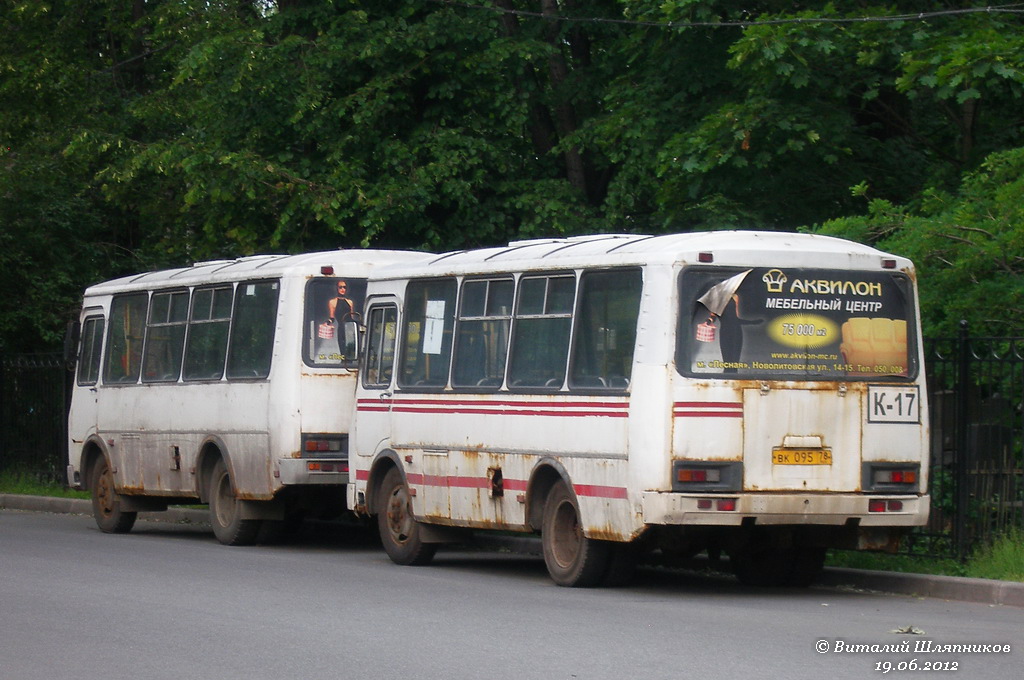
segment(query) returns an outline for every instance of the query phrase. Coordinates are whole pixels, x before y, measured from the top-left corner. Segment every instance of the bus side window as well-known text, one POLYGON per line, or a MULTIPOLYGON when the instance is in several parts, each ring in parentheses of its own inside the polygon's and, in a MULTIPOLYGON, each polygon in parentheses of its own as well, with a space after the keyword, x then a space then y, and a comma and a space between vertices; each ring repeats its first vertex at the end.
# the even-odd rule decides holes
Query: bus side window
POLYGON ((497 280, 472 280, 464 282, 455 343, 452 381, 453 387, 476 387, 496 389, 501 386, 504 376, 511 321, 511 314, 514 284, 512 278, 497 280))
POLYGON ((188 331, 183 370, 183 379, 188 380, 219 380, 223 375, 226 357, 232 305, 232 289, 230 285, 211 288, 198 288, 194 291, 188 326, 188 331))
POLYGON ((100 317, 89 317, 84 321, 81 337, 81 347, 78 359, 78 366, 77 381, 79 385, 86 386, 94 385, 98 382, 101 356, 102 339, 104 328, 104 319, 100 317))
POLYGON ((397 335, 397 308, 392 305, 371 308, 369 316, 367 334, 366 365, 363 383, 365 387, 385 388, 390 385, 393 368, 397 335))
POLYGON ((245 379, 269 377, 274 345, 279 285, 277 281, 241 282, 236 288, 234 309, 229 344, 227 368, 227 377, 245 379))
POLYGON ((142 375, 143 382, 176 382, 180 375, 188 314, 189 296, 188 291, 174 291, 172 292, 156 292, 152 295, 147 332, 142 375))
POLYGON ((148 304, 148 293, 135 293, 115 297, 112 301, 106 353, 104 365, 104 382, 110 384, 129 384, 137 382, 141 371, 141 362, 148 304))
POLYGON ((399 379, 399 384, 404 387, 444 387, 447 383, 451 355, 456 279, 410 281, 407 287, 399 379))
POLYGON ((509 386, 557 389, 561 388, 565 378, 575 292, 575 277, 571 275, 539 276, 521 278, 513 332, 511 357, 509 363, 509 386))
POLYGON ((591 388, 626 389, 630 381, 642 284, 641 270, 588 271, 581 278, 580 300, 577 313, 569 382, 571 388, 591 388))

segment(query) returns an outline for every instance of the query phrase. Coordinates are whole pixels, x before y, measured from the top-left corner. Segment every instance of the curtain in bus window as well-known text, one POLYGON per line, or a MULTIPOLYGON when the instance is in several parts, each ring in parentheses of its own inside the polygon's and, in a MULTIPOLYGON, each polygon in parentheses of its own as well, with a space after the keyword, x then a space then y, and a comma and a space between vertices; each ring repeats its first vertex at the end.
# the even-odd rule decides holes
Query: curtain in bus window
POLYGON ((279 284, 276 280, 256 282, 241 282, 236 289, 234 310, 229 343, 227 378, 266 378, 270 372, 276 324, 279 284))
POLYGON ((104 321, 102 317, 90 317, 84 321, 81 339, 81 347, 78 359, 78 370, 77 381, 79 385, 95 385, 98 381, 101 356, 102 337, 104 328, 104 321))
POLYGON ((565 378, 575 289, 575 280, 572 274, 540 277, 523 277, 520 281, 520 290, 513 330, 512 347, 509 369, 509 387, 561 388, 565 378))
POLYGON ((397 309, 393 306, 373 308, 370 313, 367 334, 367 353, 366 370, 364 374, 364 385, 368 387, 386 387, 390 384, 393 368, 395 349, 397 337, 397 309))
POLYGON ((189 296, 187 291, 174 291, 172 292, 154 292, 151 299, 142 374, 143 382, 177 382, 180 373, 188 313, 189 296))
POLYGON ((574 339, 569 385, 573 388, 626 389, 630 380, 642 283, 641 270, 615 270, 585 273, 581 278, 581 288, 574 339))
POLYGON ((474 387, 499 388, 503 381, 509 337, 514 286, 512 278, 497 280, 471 280, 464 283, 455 345, 452 384, 456 387, 474 387))
POLYGON ((148 293, 134 294, 117 296, 112 301, 104 370, 104 382, 111 384, 137 383, 141 370, 142 356, 148 301, 148 293))
POLYGON ((305 302, 303 359, 307 365, 331 367, 355 367, 357 359, 355 355, 356 340, 346 328, 346 322, 359 320, 365 298, 366 280, 346 277, 311 278, 306 287, 305 302))
POLYGON ((405 322, 403 328, 403 343, 399 379, 399 384, 404 387, 444 387, 447 383, 451 353, 456 283, 454 279, 413 281, 407 285, 405 322))
POLYGON ((188 380, 219 380, 223 375, 227 350, 227 345, 231 316, 233 290, 231 286, 216 287, 196 289, 193 294, 192 307, 189 322, 183 370, 183 379, 188 380))

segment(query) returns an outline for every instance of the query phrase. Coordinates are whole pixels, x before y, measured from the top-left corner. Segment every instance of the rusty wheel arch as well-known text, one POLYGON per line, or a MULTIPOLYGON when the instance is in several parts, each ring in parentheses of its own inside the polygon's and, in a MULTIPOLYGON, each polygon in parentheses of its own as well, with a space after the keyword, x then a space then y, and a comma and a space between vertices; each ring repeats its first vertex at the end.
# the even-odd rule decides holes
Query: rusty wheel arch
POLYGON ((399 455, 391 449, 386 449, 378 453, 370 467, 365 494, 366 514, 372 516, 376 514, 378 495, 384 479, 391 468, 397 468, 404 481, 406 474, 399 455))
POLYGON ((566 486, 570 494, 575 498, 575 491, 569 474, 560 462, 552 458, 542 458, 536 464, 531 472, 526 494, 526 520, 533 531, 539 532, 542 527, 545 502, 552 487, 560 482, 566 486))
POLYGON ((210 491, 208 481, 217 462, 222 460, 231 475, 232 469, 231 462, 224 444, 220 439, 214 436, 210 436, 202 444, 195 464, 195 482, 196 492, 200 502, 209 503, 210 491))
POLYGON ((109 464, 109 457, 100 440, 94 437, 89 439, 83 447, 80 463, 79 473, 83 490, 91 490, 93 474, 93 470, 100 460, 106 458, 109 464))

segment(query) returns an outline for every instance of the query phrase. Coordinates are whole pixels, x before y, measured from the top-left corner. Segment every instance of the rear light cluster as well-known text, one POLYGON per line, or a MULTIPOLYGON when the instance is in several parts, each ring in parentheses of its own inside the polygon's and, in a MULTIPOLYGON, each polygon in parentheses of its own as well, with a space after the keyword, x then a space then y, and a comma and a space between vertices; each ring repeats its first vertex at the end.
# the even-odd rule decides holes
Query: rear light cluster
POLYGON ((740 491, 742 485, 742 476, 743 472, 742 463, 738 461, 719 461, 711 462, 703 461, 677 460, 672 463, 672 488, 674 492, 691 493, 728 493, 740 491))
POLYGON ((331 462, 309 461, 307 464, 307 470, 311 472, 343 472, 347 473, 349 470, 349 466, 347 462, 331 462))
POLYGON ((341 452, 341 442, 336 440, 310 439, 305 442, 304 447, 305 452, 309 453, 316 452, 332 452, 337 453, 341 452))
POLYGON ((303 433, 301 439, 301 455, 305 458, 347 458, 348 448, 348 439, 346 434, 303 433))
POLYGON ((737 498, 720 498, 718 499, 697 499, 697 506, 698 510, 710 510, 730 512, 736 511, 737 507, 737 498))
POLYGON ((920 464, 912 463, 886 462, 867 462, 863 464, 862 479, 862 490, 867 493, 917 493, 920 487, 920 464))
POLYGON ((702 483, 717 483, 721 481, 721 472, 717 469, 703 469, 679 468, 677 471, 677 481, 681 483, 691 483, 695 482, 702 483))
POLYGON ((873 500, 869 500, 868 509, 869 513, 896 512, 903 512, 903 501, 895 500, 871 499, 873 500))
POLYGON ((916 484, 917 480, 917 469, 890 469, 888 470, 876 470, 874 473, 874 482, 877 484, 916 484))

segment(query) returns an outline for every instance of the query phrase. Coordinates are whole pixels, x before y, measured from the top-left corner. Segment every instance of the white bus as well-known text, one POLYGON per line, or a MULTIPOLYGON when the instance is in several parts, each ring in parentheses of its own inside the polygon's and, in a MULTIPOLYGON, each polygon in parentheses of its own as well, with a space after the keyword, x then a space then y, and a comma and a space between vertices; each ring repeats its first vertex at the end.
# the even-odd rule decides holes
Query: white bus
POLYGON ((380 263, 421 260, 423 253, 366 250, 338 251, 288 256, 270 255, 201 263, 191 267, 145 273, 94 285, 86 290, 80 318, 77 367, 69 417, 68 481, 72 487, 91 489, 96 522, 104 532, 128 532, 140 511, 161 510, 174 503, 208 503, 215 536, 224 544, 246 544, 255 541, 265 520, 277 523, 328 501, 341 506, 348 477, 348 440, 357 374, 357 329, 369 272, 380 263))
POLYGON ((711 232, 659 236, 607 235, 510 243, 507 247, 455 252, 378 269, 367 287, 366 340, 353 437, 348 504, 358 512, 376 516, 385 548, 395 563, 425 564, 439 543, 457 538, 459 528, 539 532, 549 573, 561 585, 589 586, 627 579, 637 550, 658 548, 675 556, 725 552, 742 582, 765 584, 807 584, 821 568, 826 547, 892 548, 902 532, 927 520, 928 431, 914 267, 910 261, 861 245, 823 236, 756 232, 711 232))

